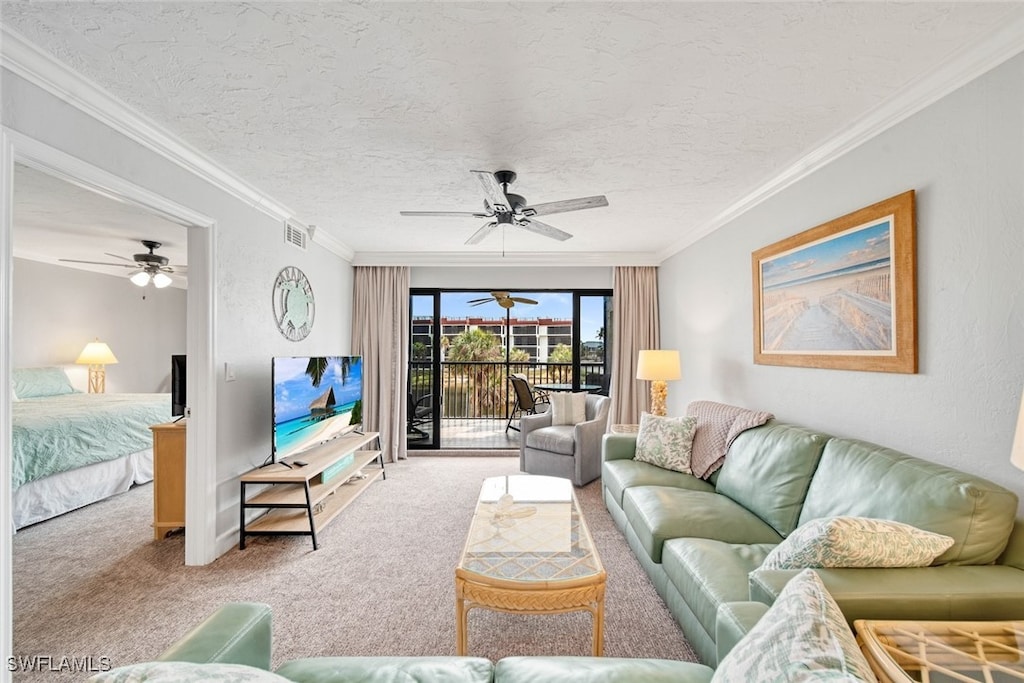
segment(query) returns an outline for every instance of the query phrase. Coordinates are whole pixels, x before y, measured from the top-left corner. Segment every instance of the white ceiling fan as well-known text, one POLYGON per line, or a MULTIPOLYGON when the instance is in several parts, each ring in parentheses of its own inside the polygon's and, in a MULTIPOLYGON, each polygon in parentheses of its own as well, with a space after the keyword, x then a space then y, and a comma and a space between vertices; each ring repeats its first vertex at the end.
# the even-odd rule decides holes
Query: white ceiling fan
POLYGON ((485 212, 421 211, 400 211, 401 216, 446 216, 487 218, 492 219, 466 240, 466 244, 477 244, 502 225, 512 225, 560 241, 572 238, 571 234, 535 219, 538 216, 608 206, 607 198, 602 195, 529 205, 524 197, 508 192, 508 187, 517 177, 515 172, 506 170, 494 171, 470 171, 478 179, 484 191, 485 197, 484 202, 485 212))

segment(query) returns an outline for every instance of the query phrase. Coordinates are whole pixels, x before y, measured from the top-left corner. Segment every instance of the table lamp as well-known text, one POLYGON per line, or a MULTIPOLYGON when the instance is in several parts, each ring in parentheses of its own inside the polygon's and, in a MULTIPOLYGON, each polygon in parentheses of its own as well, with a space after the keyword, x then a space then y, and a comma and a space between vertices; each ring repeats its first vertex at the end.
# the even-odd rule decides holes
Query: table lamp
POLYGON ((106 343, 101 342, 97 339, 87 344, 76 361, 76 364, 89 364, 89 393, 105 393, 105 365, 119 363, 106 343))
POLYGON ((642 380, 648 380, 652 382, 650 392, 651 413, 658 416, 666 416, 667 381, 681 379, 680 360, 678 350, 640 350, 639 353, 636 378, 642 380))
POLYGON ((1020 469, 1024 470, 1024 394, 1022 394, 1021 404, 1011 453, 1011 463, 1020 469))

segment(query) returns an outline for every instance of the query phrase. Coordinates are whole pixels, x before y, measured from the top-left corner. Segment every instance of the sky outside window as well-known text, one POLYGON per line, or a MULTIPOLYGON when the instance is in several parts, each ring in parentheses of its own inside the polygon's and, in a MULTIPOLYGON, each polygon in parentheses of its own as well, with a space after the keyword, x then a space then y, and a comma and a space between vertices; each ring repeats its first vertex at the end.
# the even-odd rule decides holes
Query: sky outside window
MULTIPOLYGON (((511 310, 512 317, 522 319, 550 318, 572 320, 572 292, 543 292, 513 291, 512 295, 536 300, 539 304, 533 305, 517 303, 511 310)), ((441 315, 445 318, 479 317, 489 319, 505 319, 505 310, 494 301, 471 307, 467 302, 474 299, 489 297, 490 291, 472 292, 441 292, 441 315)), ((584 296, 581 301, 581 341, 594 341, 599 339, 598 332, 604 325, 603 296, 584 296)), ((413 316, 429 318, 433 314, 431 297, 413 296, 412 300, 413 316)))

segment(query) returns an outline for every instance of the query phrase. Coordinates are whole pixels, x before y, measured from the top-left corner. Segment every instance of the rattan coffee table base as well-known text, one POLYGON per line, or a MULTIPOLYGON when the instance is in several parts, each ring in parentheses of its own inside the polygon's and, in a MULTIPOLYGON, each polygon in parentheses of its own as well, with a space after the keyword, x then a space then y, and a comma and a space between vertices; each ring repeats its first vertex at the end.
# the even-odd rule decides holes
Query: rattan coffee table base
POLYGON ((456 652, 460 657, 468 653, 468 614, 471 609, 484 608, 503 612, 525 614, 554 614, 578 611, 587 611, 591 613, 593 622, 593 656, 603 656, 603 638, 605 575, 603 571, 593 579, 589 578, 577 585, 568 585, 563 582, 556 588, 548 588, 541 585, 526 585, 512 581, 484 584, 468 579, 462 571, 456 570, 455 588, 456 598, 456 652))

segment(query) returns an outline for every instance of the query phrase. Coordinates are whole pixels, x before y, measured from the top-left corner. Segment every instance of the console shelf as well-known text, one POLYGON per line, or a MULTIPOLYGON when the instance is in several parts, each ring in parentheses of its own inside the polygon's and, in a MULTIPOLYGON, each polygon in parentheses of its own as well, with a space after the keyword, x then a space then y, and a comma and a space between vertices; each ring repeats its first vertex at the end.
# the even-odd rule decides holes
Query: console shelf
POLYGON ((317 533, 377 479, 386 478, 381 450, 362 450, 375 441, 379 442, 379 433, 369 432, 365 434, 347 434, 281 462, 291 465, 277 463, 245 473, 240 480, 241 491, 239 549, 245 549, 245 537, 256 535, 311 535, 314 550, 318 548, 317 533), (246 523, 246 511, 254 508, 268 509, 267 513, 251 522, 246 523), (375 461, 379 462, 380 467, 364 474, 360 480, 352 477, 375 461), (268 487, 246 499, 246 486, 263 485, 268 487), (294 465, 295 460, 308 463, 301 467, 294 465))

